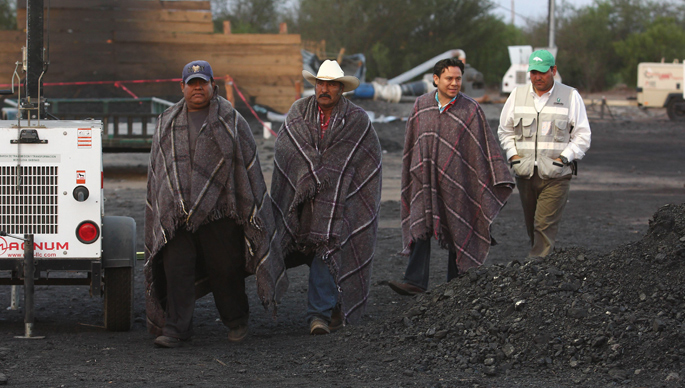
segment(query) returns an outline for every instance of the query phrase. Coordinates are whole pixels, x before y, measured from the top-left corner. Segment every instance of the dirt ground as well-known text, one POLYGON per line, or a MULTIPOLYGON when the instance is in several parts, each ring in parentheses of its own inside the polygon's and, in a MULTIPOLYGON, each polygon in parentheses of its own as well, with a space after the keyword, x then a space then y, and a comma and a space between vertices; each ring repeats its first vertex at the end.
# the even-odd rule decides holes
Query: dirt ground
MULTIPOLYGON (((36 286, 36 334, 46 338, 26 341, 13 337, 23 334, 23 310, 10 310, 10 287, 0 287, 0 385, 31 387, 178 387, 182 386, 223 387, 327 386, 344 387, 608 387, 682 386, 685 373, 679 361, 685 357, 685 349, 678 351, 684 335, 656 338, 644 346, 675 342, 675 354, 659 357, 636 345, 618 361, 616 353, 592 355, 589 350, 617 346, 588 327, 588 355, 577 356, 586 350, 580 346, 565 360, 564 351, 528 353, 507 350, 524 340, 554 349, 574 327, 586 329, 577 319, 554 331, 545 329, 566 316, 561 308, 563 301, 534 294, 552 283, 538 280, 538 274, 580 271, 563 292, 580 295, 585 288, 610 283, 607 293, 618 292, 623 279, 605 275, 610 268, 590 265, 607 262, 626 273, 626 280, 643 266, 614 266, 609 260, 657 243, 638 243, 648 232, 650 219, 663 205, 685 203, 685 125, 669 122, 662 110, 643 112, 633 108, 613 108, 601 118, 598 106, 589 109, 593 134, 592 146, 572 183, 570 197, 563 219, 556 254, 547 262, 523 265, 528 245, 517 191, 494 223, 493 234, 499 244, 492 247, 485 267, 445 285, 447 252, 434 245, 430 292, 421 297, 402 297, 391 291, 385 282, 402 277, 407 259, 397 253, 402 247, 398 204, 404 121, 375 124, 384 150, 383 190, 380 226, 372 276, 371 300, 362 322, 327 336, 310 336, 305 320, 307 267, 289 269, 290 285, 275 322, 259 305, 253 278, 248 281, 251 307, 250 334, 240 345, 227 342, 227 329, 220 323, 211 295, 198 300, 194 318, 195 338, 180 349, 156 349, 145 327, 142 261, 137 262, 135 284, 135 324, 130 332, 116 333, 104 331, 101 298, 89 296, 88 287, 36 286), (519 317, 504 330, 504 322, 494 325, 487 309, 489 296, 515 286, 495 283, 497 279, 529 279, 518 285, 528 297, 527 317, 519 317), (626 360, 653 357, 638 368, 626 360), (586 287, 586 278, 596 279, 586 287), (425 327, 424 321, 439 322, 425 327), (560 268, 553 272, 550 262, 560 268)), ((147 154, 108 154, 104 155, 106 214, 135 217, 138 227, 137 251, 142 251, 147 154)), ((263 139, 256 120, 249 119, 258 140, 265 179, 270 180, 273 158, 273 139, 263 139)), ((379 116, 407 117, 412 104, 358 103, 379 116)), ((656 332, 669 325, 682 329, 684 316, 656 311, 649 324, 656 332)), ((494 131, 502 104, 485 104, 484 108, 494 131)), ((668 294, 679 312, 683 311, 684 295, 681 287, 668 294)), ((635 263, 658 255, 657 250, 637 256, 635 263)), ((628 308, 636 315, 646 307, 638 302, 628 308)), ((685 236, 680 228, 674 242, 681 245, 685 236)))

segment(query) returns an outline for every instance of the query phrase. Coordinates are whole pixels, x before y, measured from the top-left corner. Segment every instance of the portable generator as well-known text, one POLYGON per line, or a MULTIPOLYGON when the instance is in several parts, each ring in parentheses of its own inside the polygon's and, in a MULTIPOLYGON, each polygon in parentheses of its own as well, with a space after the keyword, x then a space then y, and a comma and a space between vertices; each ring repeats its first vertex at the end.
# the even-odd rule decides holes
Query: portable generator
POLYGON ((48 67, 43 46, 43 0, 27 0, 27 43, 12 79, 12 90, 0 91, 1 94, 14 94, 14 79, 20 79, 18 116, 17 120, 0 120, 0 240, 0 285, 24 285, 25 337, 32 337, 34 314, 34 285, 89 285, 91 296, 104 296, 104 322, 107 330, 125 331, 130 329, 133 316, 133 287, 135 260, 135 221, 129 217, 105 216, 103 203, 102 122, 98 120, 49 120, 46 113, 46 101, 42 94, 42 78, 48 67), (21 83, 20 71, 25 75, 21 83))

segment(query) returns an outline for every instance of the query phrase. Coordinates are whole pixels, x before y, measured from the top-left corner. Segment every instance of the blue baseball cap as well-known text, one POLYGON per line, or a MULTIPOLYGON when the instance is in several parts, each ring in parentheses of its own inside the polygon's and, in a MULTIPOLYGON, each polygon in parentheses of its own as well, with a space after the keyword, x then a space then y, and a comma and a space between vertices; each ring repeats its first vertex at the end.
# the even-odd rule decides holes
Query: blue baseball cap
POLYGON ((184 66, 182 74, 183 83, 186 83, 190 80, 196 78, 200 78, 208 82, 213 79, 213 73, 212 69, 210 65, 207 61, 200 60, 196 60, 191 62, 184 66))

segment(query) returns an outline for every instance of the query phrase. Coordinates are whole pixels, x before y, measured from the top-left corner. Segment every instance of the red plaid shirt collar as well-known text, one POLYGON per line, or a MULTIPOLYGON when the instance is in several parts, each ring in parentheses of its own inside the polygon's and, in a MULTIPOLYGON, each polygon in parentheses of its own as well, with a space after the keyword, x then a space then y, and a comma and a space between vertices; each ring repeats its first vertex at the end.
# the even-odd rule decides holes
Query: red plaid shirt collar
POLYGON ((320 107, 317 107, 319 112, 319 116, 320 128, 321 137, 322 139, 324 135, 329 126, 330 120, 330 116, 329 119, 325 121, 325 117, 324 113, 320 107))

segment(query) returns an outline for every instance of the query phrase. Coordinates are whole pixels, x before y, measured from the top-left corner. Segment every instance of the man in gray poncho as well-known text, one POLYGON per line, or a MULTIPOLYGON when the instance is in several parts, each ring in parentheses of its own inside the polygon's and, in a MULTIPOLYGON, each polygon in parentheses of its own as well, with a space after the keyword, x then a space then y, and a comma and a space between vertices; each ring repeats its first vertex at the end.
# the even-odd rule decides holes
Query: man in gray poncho
POLYGON ((247 123, 225 98, 218 96, 210 64, 205 61, 192 61, 183 68, 181 88, 184 98, 160 115, 150 154, 145 219, 145 268, 147 321, 149 331, 157 336, 155 343, 158 347, 176 348, 192 336, 192 319, 196 298, 212 291, 222 322, 229 328, 228 341, 239 342, 248 334, 249 303, 245 291, 245 276, 256 274, 259 297, 264 305, 274 307, 287 288, 288 282, 282 257, 278 247, 270 248, 275 232, 271 204, 258 160, 254 139, 247 123))
POLYGON ((381 149, 376 133, 365 111, 342 96, 343 91, 353 91, 360 83, 355 77, 346 76, 336 62, 327 60, 321 66, 316 76, 303 70, 304 77, 316 87, 316 95, 295 101, 278 135, 275 147, 275 165, 271 190, 274 206, 274 214, 281 246, 287 255, 285 260, 288 267, 304 264, 310 265, 307 317, 311 334, 326 334, 340 327, 344 322, 360 317, 368 300, 371 266, 374 255, 381 189, 381 149))
POLYGON ((491 245, 490 226, 512 192, 514 183, 505 160, 481 108, 474 100, 460 92, 464 64, 455 57, 438 61, 434 67, 433 78, 437 91, 425 94, 417 99, 412 114, 407 123, 403 160, 401 202, 402 231, 404 253, 409 254, 409 262, 402 281, 389 281, 389 287, 403 295, 413 295, 428 290, 430 255, 430 239, 433 234, 442 247, 449 250, 447 277, 448 281, 470 268, 483 264, 491 245))

